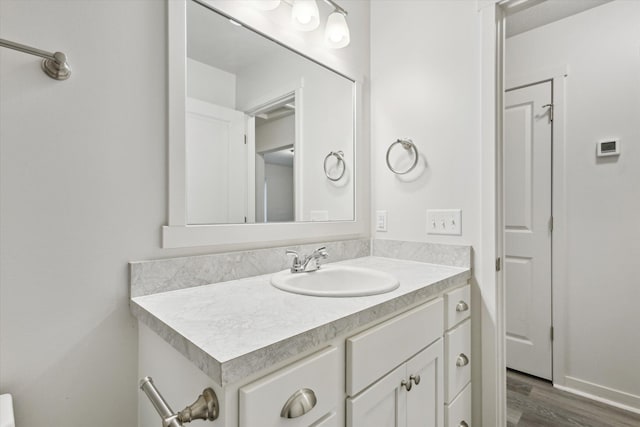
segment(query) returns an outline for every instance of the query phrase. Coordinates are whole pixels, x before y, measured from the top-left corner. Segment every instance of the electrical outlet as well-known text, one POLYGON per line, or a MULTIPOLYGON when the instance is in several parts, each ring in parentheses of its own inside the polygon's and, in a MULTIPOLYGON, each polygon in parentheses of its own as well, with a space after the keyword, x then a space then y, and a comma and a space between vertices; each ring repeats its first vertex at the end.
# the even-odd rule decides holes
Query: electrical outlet
POLYGON ((462 235, 461 222, 461 209, 440 209, 438 210, 427 210, 427 234, 454 235, 462 235))
POLYGON ((387 212, 386 210, 382 211, 376 211, 376 231, 386 232, 387 230, 387 212))

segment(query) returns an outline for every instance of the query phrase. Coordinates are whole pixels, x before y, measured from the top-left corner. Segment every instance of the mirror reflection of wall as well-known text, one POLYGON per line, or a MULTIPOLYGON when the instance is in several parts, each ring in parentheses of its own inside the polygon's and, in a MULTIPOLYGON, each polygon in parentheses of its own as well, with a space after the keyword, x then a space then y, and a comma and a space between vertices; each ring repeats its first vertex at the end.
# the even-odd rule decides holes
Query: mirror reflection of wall
POLYGON ((354 164, 354 82, 236 23, 195 1, 188 1, 187 6, 187 107, 186 116, 187 224, 200 224, 311 221, 317 211, 326 212, 325 220, 354 220, 354 185, 352 173, 354 164), (328 180, 323 169, 323 159, 330 151, 344 151, 347 162, 345 178, 335 183, 328 180))

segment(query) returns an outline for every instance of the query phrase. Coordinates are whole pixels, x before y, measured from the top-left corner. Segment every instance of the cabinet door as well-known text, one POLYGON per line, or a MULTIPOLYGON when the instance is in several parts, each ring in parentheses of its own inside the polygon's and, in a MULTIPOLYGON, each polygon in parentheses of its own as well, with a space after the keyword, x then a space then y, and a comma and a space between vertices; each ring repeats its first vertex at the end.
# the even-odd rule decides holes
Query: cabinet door
POLYGON ((442 338, 407 362, 406 367, 407 380, 413 376, 412 387, 407 393, 407 427, 444 427, 444 404, 443 399, 444 395, 443 376, 443 349, 442 338), (419 383, 415 383, 418 375, 420 378, 419 383))
POLYGON ((406 369, 406 365, 402 365, 375 383, 355 397, 347 399, 347 427, 405 427, 406 423, 406 403, 405 388, 400 384, 405 377, 406 369))

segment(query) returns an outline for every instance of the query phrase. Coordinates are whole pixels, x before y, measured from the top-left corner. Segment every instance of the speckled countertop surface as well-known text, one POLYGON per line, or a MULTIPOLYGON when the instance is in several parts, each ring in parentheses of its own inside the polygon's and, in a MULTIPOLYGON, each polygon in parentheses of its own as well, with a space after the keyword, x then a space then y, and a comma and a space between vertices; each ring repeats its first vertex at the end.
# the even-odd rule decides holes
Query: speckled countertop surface
POLYGON ((333 298, 306 296, 281 291, 271 286, 269 274, 214 284, 131 298, 131 310, 138 319, 162 337, 221 386, 236 382, 273 364, 293 357, 304 351, 317 347, 340 335, 439 294, 449 288, 465 282, 470 276, 470 269, 371 256, 335 263, 368 268, 388 273, 396 277, 400 283, 400 287, 389 293, 364 297, 333 298))

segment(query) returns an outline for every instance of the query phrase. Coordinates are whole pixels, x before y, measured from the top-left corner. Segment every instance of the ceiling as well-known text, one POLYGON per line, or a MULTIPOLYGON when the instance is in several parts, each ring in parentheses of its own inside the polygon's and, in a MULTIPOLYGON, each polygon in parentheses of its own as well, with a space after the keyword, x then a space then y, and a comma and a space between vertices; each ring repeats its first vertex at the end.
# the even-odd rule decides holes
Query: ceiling
POLYGON ((242 69, 267 57, 282 54, 283 48, 277 44, 245 28, 234 24, 227 18, 203 6, 192 1, 187 1, 187 57, 236 75, 242 69))
POLYGON ((525 9, 507 17, 506 24, 506 37, 510 37, 545 25, 551 23, 612 1, 613 0, 544 0, 535 6, 525 9))

